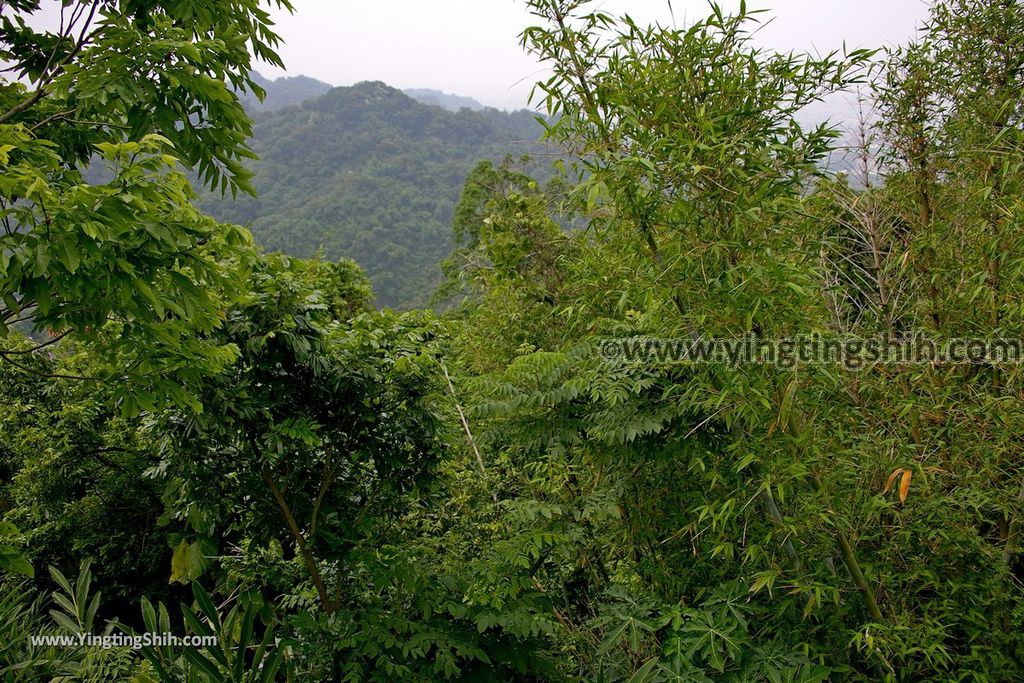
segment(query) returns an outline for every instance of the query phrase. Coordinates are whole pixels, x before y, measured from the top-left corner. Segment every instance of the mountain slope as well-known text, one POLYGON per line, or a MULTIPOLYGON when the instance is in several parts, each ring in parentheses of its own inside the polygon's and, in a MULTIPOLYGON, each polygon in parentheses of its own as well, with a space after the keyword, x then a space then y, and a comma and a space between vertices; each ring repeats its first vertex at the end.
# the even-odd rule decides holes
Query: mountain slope
POLYGON ((366 269, 382 306, 410 306, 424 303, 441 275, 438 264, 451 250, 450 221, 465 178, 478 160, 532 152, 541 129, 530 111, 508 113, 496 110, 450 112, 423 104, 382 83, 365 83, 336 89, 296 107, 255 115, 253 147, 262 159, 254 165, 257 198, 207 198, 202 207, 222 220, 248 225, 262 247, 308 257, 322 248, 325 258, 352 257, 366 269))

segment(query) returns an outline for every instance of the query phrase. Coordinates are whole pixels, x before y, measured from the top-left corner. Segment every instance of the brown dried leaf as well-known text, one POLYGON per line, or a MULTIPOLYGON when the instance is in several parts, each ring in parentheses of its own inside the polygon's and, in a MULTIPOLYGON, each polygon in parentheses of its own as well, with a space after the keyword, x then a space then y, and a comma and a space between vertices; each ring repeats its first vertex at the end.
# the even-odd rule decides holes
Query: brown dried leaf
POLYGON ((901 480, 899 491, 899 496, 901 503, 905 503, 909 490, 910 483, 912 478, 912 470, 907 469, 903 470, 904 474, 901 480))
POLYGON ((883 489, 883 495, 888 493, 897 477, 898 477, 903 470, 902 468, 897 468, 889 476, 883 489))

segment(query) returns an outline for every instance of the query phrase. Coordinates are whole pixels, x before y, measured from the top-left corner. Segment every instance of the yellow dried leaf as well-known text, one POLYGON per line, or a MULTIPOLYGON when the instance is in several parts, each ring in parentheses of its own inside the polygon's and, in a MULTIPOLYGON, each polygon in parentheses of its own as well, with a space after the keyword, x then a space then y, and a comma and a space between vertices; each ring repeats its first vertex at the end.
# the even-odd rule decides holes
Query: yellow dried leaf
POLYGON ((889 476, 883 489, 883 495, 888 493, 897 477, 898 477, 903 470, 902 468, 897 468, 889 476))
POLYGON ((899 491, 899 496, 901 503, 904 503, 907 497, 912 476, 912 472, 909 470, 903 470, 904 474, 901 480, 899 491))

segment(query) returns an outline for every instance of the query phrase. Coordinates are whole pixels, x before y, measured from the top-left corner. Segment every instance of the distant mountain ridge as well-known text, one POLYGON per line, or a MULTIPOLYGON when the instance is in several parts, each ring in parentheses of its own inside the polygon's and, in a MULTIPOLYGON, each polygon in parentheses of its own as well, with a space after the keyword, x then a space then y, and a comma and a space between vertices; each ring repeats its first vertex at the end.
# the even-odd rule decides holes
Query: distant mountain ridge
POLYGON ((476 100, 472 98, 446 93, 442 91, 430 89, 405 89, 403 93, 425 104, 439 106, 450 111, 456 112, 464 108, 474 111, 481 111, 488 108, 476 100))
MULTIPOLYGON (((259 244, 268 249, 305 257, 321 250, 326 258, 352 257, 366 269, 382 306, 405 307, 424 304, 440 279, 439 263, 451 250, 451 218, 466 177, 478 161, 535 152, 542 128, 531 111, 506 112, 494 109, 452 111, 423 103, 381 82, 365 82, 349 87, 333 88, 313 99, 274 110, 254 111, 253 149, 261 158, 253 167, 258 198, 243 196, 236 201, 208 195, 201 202, 204 209, 220 219, 249 226, 259 244)), ((286 101, 279 95, 274 103, 286 101)))
POLYGON ((270 80, 258 73, 253 73, 253 80, 266 91, 266 97, 262 103, 251 93, 245 93, 241 98, 243 105, 252 113, 278 110, 286 107, 298 105, 305 101, 321 96, 334 86, 310 77, 299 75, 270 80))
MULTIPOLYGON (((276 111, 285 107, 294 106, 323 95, 335 86, 314 78, 302 75, 280 77, 276 79, 270 79, 257 72, 253 72, 253 80, 266 91, 266 98, 261 103, 252 93, 246 93, 240 98, 250 113, 276 111)), ((475 99, 428 88, 413 88, 402 90, 406 95, 425 104, 438 106, 449 111, 456 112, 464 108, 474 111, 480 111, 489 108, 475 99)))

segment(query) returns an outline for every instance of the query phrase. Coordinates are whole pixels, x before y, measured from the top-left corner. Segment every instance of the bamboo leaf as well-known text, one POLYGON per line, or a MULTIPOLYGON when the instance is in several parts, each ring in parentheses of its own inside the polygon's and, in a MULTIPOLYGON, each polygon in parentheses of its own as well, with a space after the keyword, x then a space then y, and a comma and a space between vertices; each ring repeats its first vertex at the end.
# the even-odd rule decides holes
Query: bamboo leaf
POLYGON ((908 469, 905 469, 903 479, 902 477, 899 492, 900 503, 905 503, 908 494, 912 476, 912 471, 908 469))

